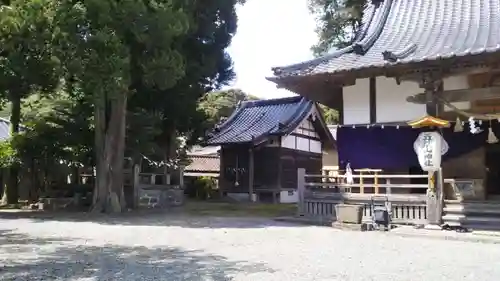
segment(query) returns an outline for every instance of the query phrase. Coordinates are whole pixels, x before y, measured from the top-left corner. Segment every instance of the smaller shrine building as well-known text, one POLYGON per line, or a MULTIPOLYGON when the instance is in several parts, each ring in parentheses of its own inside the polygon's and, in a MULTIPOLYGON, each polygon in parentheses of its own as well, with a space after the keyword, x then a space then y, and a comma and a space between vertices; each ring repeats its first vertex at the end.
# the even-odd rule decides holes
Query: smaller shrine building
POLYGON ((220 146, 220 165, 219 188, 223 195, 238 199, 279 203, 293 203, 298 201, 297 187, 297 168, 305 168, 309 173, 321 174, 322 166, 323 151, 331 151, 335 149, 335 142, 324 120, 320 109, 317 104, 302 97, 297 96, 285 98, 242 102, 225 122, 215 128, 207 138, 206 145, 211 146, 220 146))

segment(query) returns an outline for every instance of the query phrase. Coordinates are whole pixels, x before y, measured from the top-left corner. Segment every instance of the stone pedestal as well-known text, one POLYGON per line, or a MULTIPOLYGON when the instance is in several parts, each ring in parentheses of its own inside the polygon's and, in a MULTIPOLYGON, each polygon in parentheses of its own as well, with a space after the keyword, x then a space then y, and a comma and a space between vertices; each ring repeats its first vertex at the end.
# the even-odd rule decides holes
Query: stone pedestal
POLYGON ((426 224, 428 225, 424 226, 424 229, 429 230, 442 230, 442 227, 440 225, 430 224, 426 224))
POLYGON ((358 205, 337 204, 335 207, 337 222, 343 223, 360 224, 361 224, 362 219, 362 215, 363 207, 364 206, 358 205))

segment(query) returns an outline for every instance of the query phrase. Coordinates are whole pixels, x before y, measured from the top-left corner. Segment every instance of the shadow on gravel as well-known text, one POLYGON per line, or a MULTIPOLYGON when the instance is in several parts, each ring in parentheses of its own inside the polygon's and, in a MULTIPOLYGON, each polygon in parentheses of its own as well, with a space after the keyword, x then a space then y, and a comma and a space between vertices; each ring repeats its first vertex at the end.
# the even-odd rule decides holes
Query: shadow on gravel
POLYGON ((252 273, 257 272, 274 272, 262 264, 250 264, 244 261, 238 262, 229 261, 222 256, 210 255, 200 251, 188 251, 178 248, 170 248, 127 247, 112 245, 106 245, 101 247, 84 245, 86 241, 80 241, 81 245, 75 245, 74 239, 70 246, 67 239, 51 239, 35 238, 22 234, 5 231, 0 231, 0 261, 3 265, 0 269, 0 280, 105 280, 190 280, 194 281, 203 280, 234 280, 230 275, 240 272, 252 273))
POLYGON ((205 216, 187 215, 180 212, 156 211, 134 212, 113 215, 64 212, 0 212, 0 219, 8 220, 25 219, 29 219, 35 222, 57 221, 64 222, 90 222, 107 225, 147 226, 161 226, 172 227, 195 228, 263 228, 276 226, 279 227, 307 227, 306 225, 291 223, 289 222, 277 221, 271 218, 253 217, 221 217, 205 216))

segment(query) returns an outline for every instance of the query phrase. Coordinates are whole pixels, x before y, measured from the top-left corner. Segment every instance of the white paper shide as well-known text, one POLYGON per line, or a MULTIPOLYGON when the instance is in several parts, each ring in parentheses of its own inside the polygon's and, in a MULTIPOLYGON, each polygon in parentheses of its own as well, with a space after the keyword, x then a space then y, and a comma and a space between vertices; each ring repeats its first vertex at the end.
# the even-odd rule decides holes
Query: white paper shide
POLYGON ((441 166, 441 161, 442 157, 448 150, 448 145, 444 139, 439 132, 421 132, 418 137, 414 144, 414 148, 416 155, 417 153, 419 163, 423 171, 433 172, 438 170, 441 166))

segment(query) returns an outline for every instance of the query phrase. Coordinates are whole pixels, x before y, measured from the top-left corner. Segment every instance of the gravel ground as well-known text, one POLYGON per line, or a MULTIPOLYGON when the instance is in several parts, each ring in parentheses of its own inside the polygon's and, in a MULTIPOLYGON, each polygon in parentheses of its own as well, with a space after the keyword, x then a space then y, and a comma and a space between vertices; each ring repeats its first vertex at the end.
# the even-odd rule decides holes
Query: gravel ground
POLYGON ((298 226, 264 219, 238 218, 199 218, 161 215, 146 219, 111 220, 96 222, 23 219, 12 220, 0 218, 0 280, 179 280, 244 280, 261 281, 351 280, 355 281, 374 280, 420 281, 425 280, 465 280, 500 281, 500 245, 420 238, 400 237, 392 234, 351 232, 322 227, 298 226))

